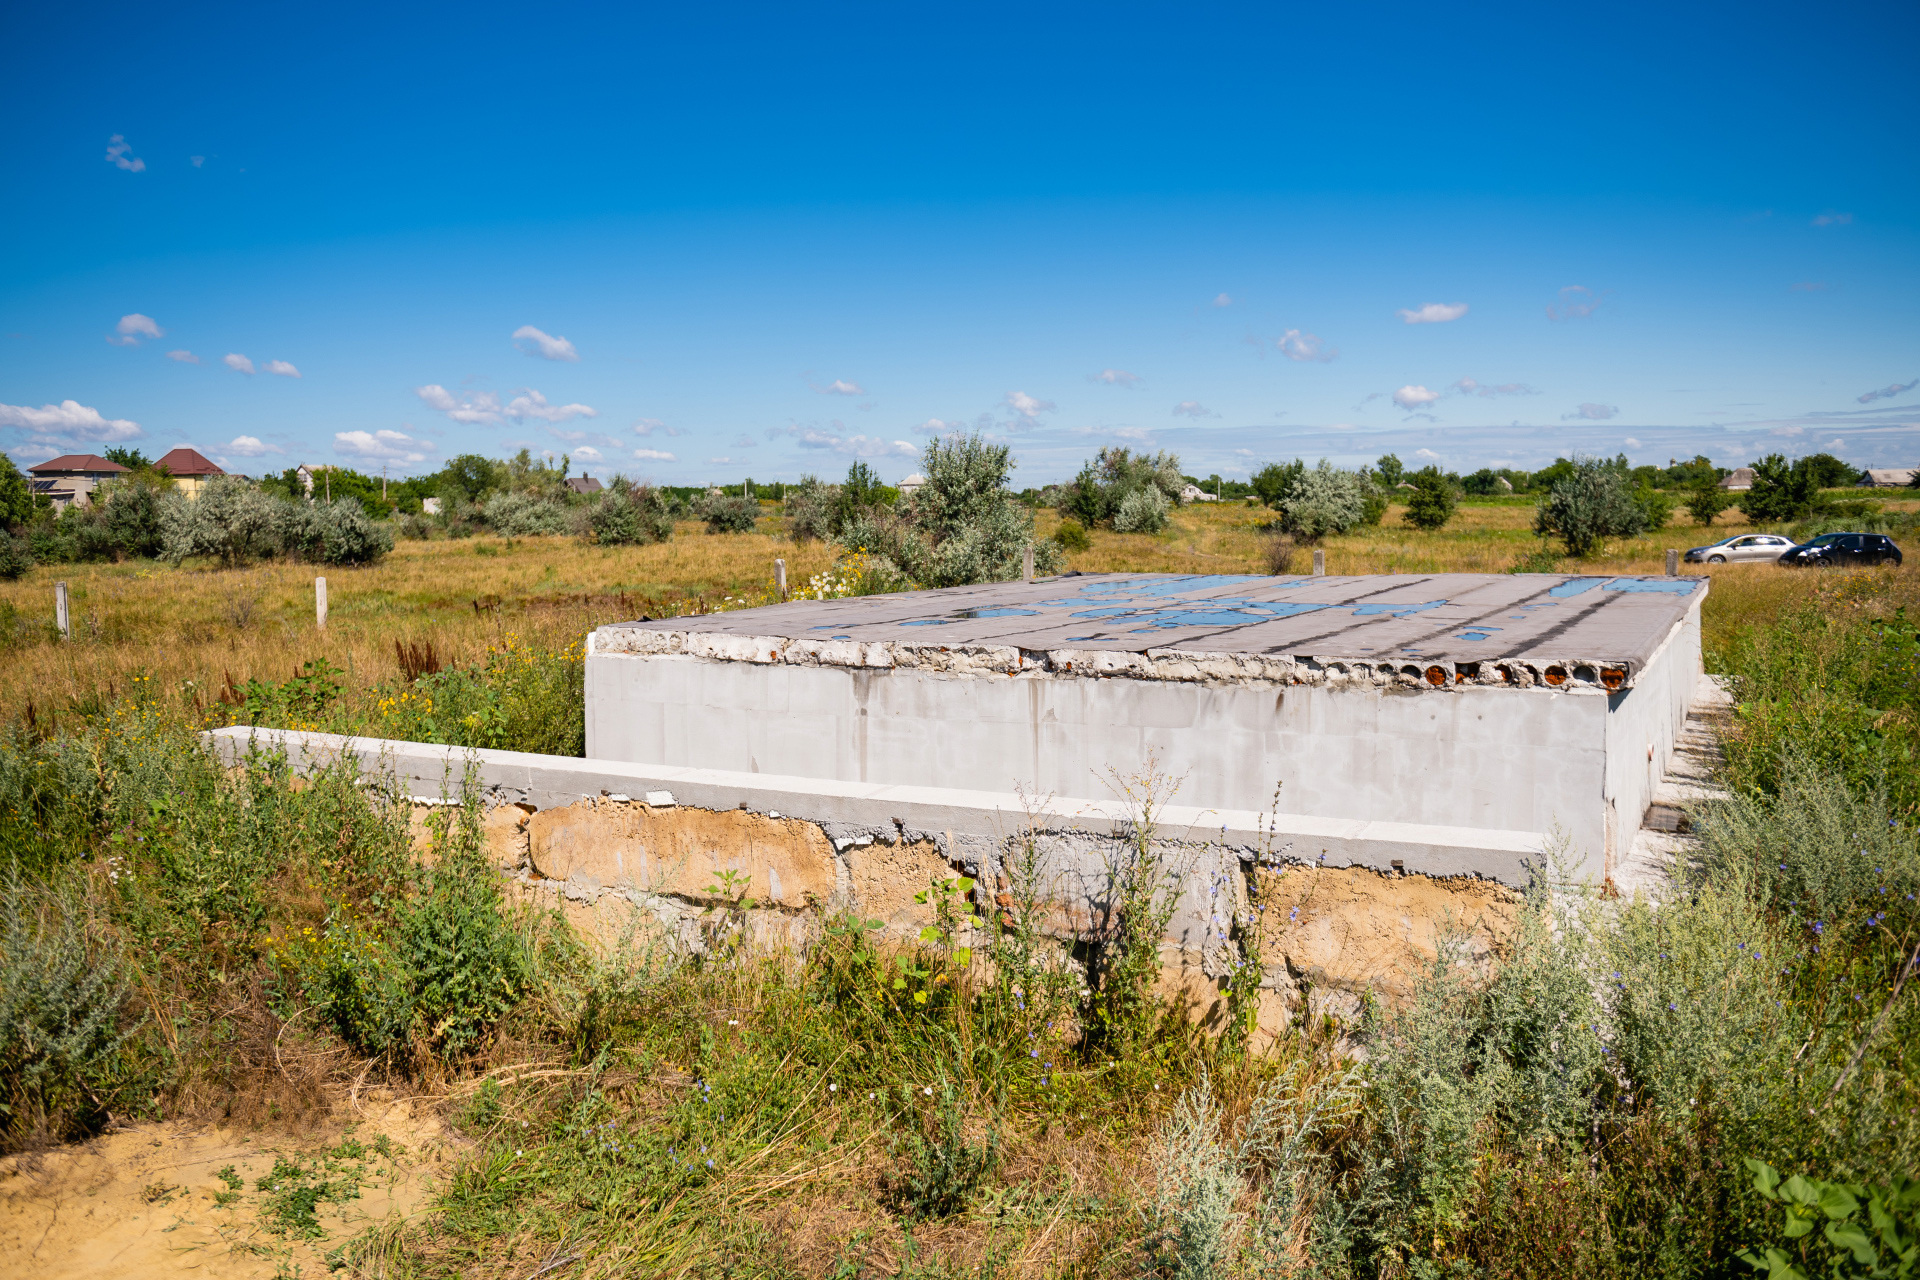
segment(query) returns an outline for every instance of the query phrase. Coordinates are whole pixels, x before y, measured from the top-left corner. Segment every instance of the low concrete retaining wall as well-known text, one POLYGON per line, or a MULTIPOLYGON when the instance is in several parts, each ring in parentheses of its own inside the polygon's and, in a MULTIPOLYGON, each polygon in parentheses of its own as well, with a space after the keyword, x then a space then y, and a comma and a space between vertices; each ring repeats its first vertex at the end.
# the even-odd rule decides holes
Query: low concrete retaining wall
MULTIPOLYGON (((806 946, 827 913, 847 908, 880 921, 903 942, 932 920, 931 908, 913 899, 934 880, 961 872, 975 878, 983 912, 1007 889, 1007 856, 1032 840, 1039 853, 1039 888, 1052 905, 1049 932, 1065 947, 1095 931, 1108 906, 1112 870, 1131 848, 1136 814, 1123 800, 1063 799, 655 766, 236 726, 205 735, 228 764, 239 764, 251 752, 284 753, 295 772, 305 773, 350 754, 370 777, 387 777, 420 806, 459 801, 471 778, 489 809, 488 838, 526 894, 547 895, 586 934, 606 938, 643 911, 688 946, 698 946, 697 917, 718 896, 711 887, 730 870, 758 905, 752 928, 766 945, 806 946)), ((1164 990, 1187 1000, 1202 1021, 1217 1014, 1218 989, 1234 958, 1233 922, 1258 912, 1273 1003, 1261 1023, 1275 1030, 1309 987, 1343 1004, 1371 986, 1391 995, 1405 991, 1411 973, 1432 958, 1444 921, 1468 928, 1483 959, 1497 944, 1516 910, 1513 890, 1546 847, 1543 835, 1169 806, 1154 813, 1153 848, 1176 873, 1177 901, 1163 946, 1164 990)))

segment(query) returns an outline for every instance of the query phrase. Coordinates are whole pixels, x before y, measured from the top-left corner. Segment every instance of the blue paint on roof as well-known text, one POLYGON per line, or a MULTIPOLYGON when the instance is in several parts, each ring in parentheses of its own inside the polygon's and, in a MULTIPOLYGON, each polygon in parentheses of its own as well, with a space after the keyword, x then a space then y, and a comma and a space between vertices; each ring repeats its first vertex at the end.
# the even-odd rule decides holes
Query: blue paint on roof
POLYGON ((1579 595, 1598 587, 1609 579, 1595 577, 1574 579, 1549 589, 1548 595, 1560 598, 1567 598, 1579 595))
POLYGON ((1698 584, 1694 580, 1618 578, 1606 583, 1602 590, 1631 593, 1686 595, 1692 594, 1698 584))
POLYGON ((1409 614, 1427 610, 1445 605, 1446 599, 1426 602, 1412 603, 1377 602, 1358 605, 1353 611, 1354 616, 1363 617, 1367 616, 1390 615, 1396 617, 1403 617, 1409 614))
POLYGON ((1483 641, 1490 638, 1493 633, 1502 629, 1495 627, 1477 627, 1464 630, 1458 634, 1457 638, 1466 641, 1483 641))

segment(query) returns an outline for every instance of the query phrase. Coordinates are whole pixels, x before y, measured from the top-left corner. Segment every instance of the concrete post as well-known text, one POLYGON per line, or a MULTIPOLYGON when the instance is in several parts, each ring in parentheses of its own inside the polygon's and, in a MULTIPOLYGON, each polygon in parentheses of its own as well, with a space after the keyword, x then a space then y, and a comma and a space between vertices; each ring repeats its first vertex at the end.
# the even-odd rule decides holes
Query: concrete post
POLYGON ((776 591, 780 601, 785 603, 788 599, 788 593, 786 563, 783 558, 777 558, 774 562, 774 572, 776 591))
POLYGON ((327 600, 327 582, 325 576, 317 576, 315 580, 316 629, 324 630, 327 620, 328 605, 327 600))
POLYGON ((1668 548, 1666 552, 1665 566, 1666 576, 1678 576, 1679 570, 1679 553, 1677 549, 1668 548))
POLYGON ((55 584, 55 609, 57 629, 62 639, 71 639, 69 602, 69 590, 67 582, 58 580, 55 584))
POLYGON ((1312 571, 1313 576, 1326 576, 1325 552, 1323 548, 1317 548, 1313 550, 1312 571))
POLYGON ((1029 543, 1023 550, 1023 581, 1030 584, 1034 578, 1034 547, 1029 543))

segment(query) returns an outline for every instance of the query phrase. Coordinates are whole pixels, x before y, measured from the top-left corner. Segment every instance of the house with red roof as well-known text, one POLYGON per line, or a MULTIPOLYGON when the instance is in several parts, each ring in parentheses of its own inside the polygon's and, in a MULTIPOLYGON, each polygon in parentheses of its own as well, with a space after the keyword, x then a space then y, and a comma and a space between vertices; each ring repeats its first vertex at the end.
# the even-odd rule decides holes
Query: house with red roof
POLYGON ((129 469, 98 455, 86 454, 61 455, 28 469, 32 491, 51 500, 56 510, 61 511, 71 505, 89 506, 91 493, 98 484, 126 473, 129 469))
POLYGON ((171 450, 155 463, 156 468, 165 470, 189 499, 197 498, 200 491, 211 478, 226 474, 222 469, 197 451, 183 446, 171 450))

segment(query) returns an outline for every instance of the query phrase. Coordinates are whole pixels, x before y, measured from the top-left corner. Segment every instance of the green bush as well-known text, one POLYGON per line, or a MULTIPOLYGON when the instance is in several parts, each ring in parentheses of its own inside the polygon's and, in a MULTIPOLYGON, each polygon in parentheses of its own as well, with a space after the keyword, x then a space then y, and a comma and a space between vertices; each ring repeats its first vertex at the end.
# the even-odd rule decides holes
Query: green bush
POLYGON ((1087 529, 1076 519, 1068 518, 1060 522, 1053 535, 1053 540, 1057 542, 1063 550, 1071 552, 1085 551, 1090 547, 1091 541, 1087 529))
POLYGON ((280 514, 285 502, 270 496, 238 476, 216 476, 209 479, 192 501, 176 491, 166 497, 160 514, 164 557, 176 565, 190 556, 213 558, 232 568, 274 554, 278 549, 280 514))
POLYGON ((1779 1245, 1740 1250, 1739 1257, 1771 1280, 1814 1280, 1815 1276, 1858 1277, 1862 1280, 1920 1275, 1920 1180, 1897 1174, 1888 1185, 1830 1182, 1795 1175, 1784 1180, 1768 1162, 1749 1158, 1744 1162, 1752 1174, 1754 1190, 1766 1199, 1782 1206, 1779 1245))
POLYGON ((1121 532, 1156 532, 1164 526, 1166 510, 1177 504, 1185 483, 1176 454, 1135 455, 1123 447, 1106 447, 1085 464, 1075 480, 1061 488, 1055 502, 1062 517, 1076 519, 1085 528, 1109 526, 1121 532))
POLYGON ((589 522, 596 541, 603 545, 647 545, 669 540, 673 532, 673 519, 664 495, 650 485, 635 485, 621 477, 616 477, 607 491, 592 507, 589 522))
POLYGON ((1157 486, 1143 486, 1127 494, 1119 503, 1110 520, 1114 531, 1120 533, 1157 533, 1164 529, 1168 522, 1169 501, 1157 486))
POLYGON ((365 564, 377 561, 394 548, 393 526, 370 518, 357 498, 343 496, 329 501, 296 501, 283 504, 280 516, 279 542, 284 553, 313 563, 331 565, 365 564))
POLYGON ((1773 454, 1753 463, 1753 486, 1740 500, 1740 506, 1753 523, 1785 523, 1806 518, 1820 509, 1823 501, 1820 491, 1820 469, 1813 457, 1804 457, 1791 464, 1781 454, 1773 454))
POLYGON ((756 526, 760 510, 757 500, 745 497, 727 497, 709 498, 705 508, 705 520, 710 534, 751 532, 756 526))
POLYGON ((501 535, 511 537, 555 535, 567 532, 566 511, 557 500, 538 496, 527 491, 506 491, 493 494, 479 509, 488 528, 501 535))
POLYGON ((35 563, 32 547, 28 539, 0 529, 0 580, 17 580, 25 575, 35 563))
POLYGON ((1457 498, 1452 485, 1436 467, 1430 466, 1413 473, 1410 478, 1413 486, 1403 518, 1409 524, 1426 532, 1442 528, 1452 517, 1457 505, 1457 498))
MULTIPOLYGON (((1314 467, 1301 472, 1277 503, 1284 515, 1283 528, 1298 538, 1311 542, 1331 535, 1344 533, 1367 520, 1370 501, 1377 496, 1374 486, 1365 474, 1336 469, 1325 458, 1314 467)), ((1384 512, 1384 500, 1379 509, 1384 512)))
POLYGON ((1606 537, 1633 537, 1648 528, 1648 511, 1632 492, 1623 463, 1588 457, 1574 459, 1569 474, 1554 482, 1535 510, 1534 531, 1544 537, 1559 536, 1571 557, 1584 558, 1606 537))

